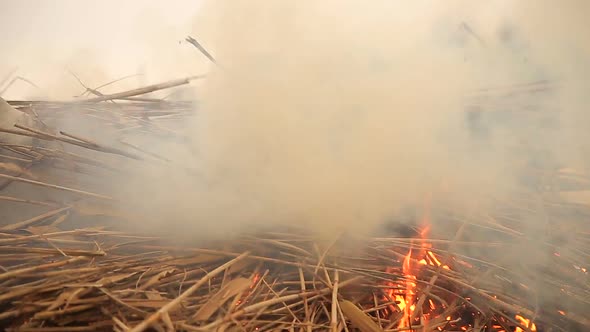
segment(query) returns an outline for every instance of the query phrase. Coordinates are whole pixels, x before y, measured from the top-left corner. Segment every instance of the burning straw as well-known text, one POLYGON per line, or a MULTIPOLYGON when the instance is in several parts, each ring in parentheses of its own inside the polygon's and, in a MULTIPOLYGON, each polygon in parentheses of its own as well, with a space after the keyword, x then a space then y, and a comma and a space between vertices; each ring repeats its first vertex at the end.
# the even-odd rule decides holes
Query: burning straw
MULTIPOLYGON (((169 331, 250 330, 289 330, 434 331, 538 331, 561 330, 551 323, 557 315, 587 324, 582 315, 572 313, 537 313, 511 294, 494 294, 492 290, 501 289, 501 282, 483 288, 473 287, 473 277, 486 273, 485 264, 478 265, 471 259, 436 253, 425 241, 417 246, 412 238, 370 238, 361 251, 352 254, 341 247, 342 238, 333 246, 315 242, 313 237, 300 231, 266 232, 222 244, 223 249, 164 246, 156 239, 97 229, 77 229, 66 231, 55 228, 15 228, 9 226, 3 228, 0 243, 5 271, 1 275, 3 312, 0 317, 16 331, 92 331, 97 330, 144 331, 150 328, 169 331)), ((46 224, 56 215, 42 219, 46 224)))
MULTIPOLYGON (((537 289, 519 282, 523 276, 489 253, 496 247, 514 245, 509 239, 525 239, 526 235, 516 223, 508 224, 499 216, 460 218, 461 212, 446 213, 456 230, 451 238, 434 238, 430 236, 431 219, 438 208, 431 203, 421 207, 423 215, 403 232, 388 232, 377 237, 357 239, 342 233, 327 243, 305 229, 283 227, 246 234, 224 242, 215 242, 202 247, 171 245, 171 239, 127 233, 95 222, 84 228, 78 224, 87 215, 101 215, 117 222, 129 217, 122 211, 115 212, 102 207, 116 199, 80 186, 83 181, 72 181, 72 186, 61 185, 64 179, 41 175, 43 169, 60 168, 83 179, 101 176, 99 170, 118 173, 117 161, 121 158, 141 163, 168 163, 170 159, 126 141, 126 133, 145 132, 170 139, 180 138, 175 131, 159 123, 164 118, 183 118, 195 112, 192 105, 180 102, 145 102, 99 103, 117 98, 126 98, 185 83, 181 80, 96 98, 74 104, 79 114, 97 119, 105 126, 116 128, 123 135, 112 142, 98 142, 83 135, 48 127, 35 128, 23 125, 1 128, 6 137, 28 137, 29 143, 2 141, 0 145, 6 154, 1 175, 4 189, 19 183, 41 189, 65 192, 70 196, 55 201, 4 195, 0 199, 20 210, 26 206, 45 209, 38 215, 0 226, 0 322, 10 331, 271 331, 459 331, 581 331, 590 327, 586 314, 588 309, 588 272, 580 261, 587 263, 590 232, 580 232, 578 238, 580 244, 575 251, 563 252, 551 244, 542 244, 541 249, 551 251, 553 269, 536 276, 538 286, 554 289, 566 300, 542 306, 534 300, 537 289), (471 241, 466 236, 483 228, 503 234, 492 242, 471 241), (489 248, 476 256, 463 255, 464 248, 489 248)), ((70 112, 72 103, 19 101, 10 103, 18 109, 37 116, 41 124, 60 114, 70 112)), ((555 212, 574 208, 581 213, 588 213, 588 207, 563 201, 549 207, 555 212)), ((568 232, 572 227, 563 226, 555 231, 568 232)))

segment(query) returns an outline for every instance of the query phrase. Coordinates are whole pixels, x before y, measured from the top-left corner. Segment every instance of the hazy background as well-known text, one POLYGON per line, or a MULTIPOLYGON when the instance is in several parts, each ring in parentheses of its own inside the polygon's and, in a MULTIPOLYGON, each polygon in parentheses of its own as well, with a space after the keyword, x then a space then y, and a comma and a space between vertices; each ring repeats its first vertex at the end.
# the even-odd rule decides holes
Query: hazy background
POLYGON ((189 145, 146 140, 141 143, 173 160, 171 166, 159 167, 128 162, 136 176, 113 180, 114 192, 125 198, 125 207, 142 216, 142 226, 217 234, 254 224, 309 223, 319 230, 369 230, 394 217, 407 205, 419 204, 429 193, 458 207, 485 208, 490 194, 508 200, 522 185, 522 167, 534 158, 541 169, 566 165, 582 170, 587 167, 586 144, 589 127, 586 114, 589 43, 585 13, 590 9, 587 1, 411 1, 165 1, 5 1, 0 1, 0 38, 4 45, 0 60, 0 74, 18 66, 18 74, 40 85, 41 91, 19 82, 5 94, 6 99, 26 97, 68 99, 84 90, 64 68, 69 68, 91 87, 135 72, 145 74, 113 86, 103 92, 116 91, 208 71, 210 77, 202 83, 193 85, 200 102, 199 115, 179 128, 189 137, 189 145), (512 94, 512 85, 547 79, 557 84, 546 95, 512 94), (192 34, 219 60, 220 67, 213 66, 191 46, 180 41, 192 34), (479 107, 484 117, 474 126, 465 110, 479 107), (479 89, 501 87, 491 92, 479 89), (177 171, 189 167, 193 172, 177 171))
POLYGON ((201 5, 201 1, 177 0, 163 2, 155 0, 137 1, 122 1, 108 0, 104 1, 74 0, 46 1, 25 0, 21 1, 1 0, 0 5, 0 39, 3 51, 0 57, 0 78, 14 68, 18 68, 17 75, 27 78, 37 84, 42 90, 31 89, 25 82, 18 82, 5 94, 4 98, 21 98, 30 94, 67 100, 83 90, 65 68, 72 70, 86 83, 93 87, 127 75, 141 73, 141 77, 133 78, 113 87, 114 91, 181 77, 203 70, 207 63, 196 57, 194 48, 179 44, 191 30, 196 12, 201 5))

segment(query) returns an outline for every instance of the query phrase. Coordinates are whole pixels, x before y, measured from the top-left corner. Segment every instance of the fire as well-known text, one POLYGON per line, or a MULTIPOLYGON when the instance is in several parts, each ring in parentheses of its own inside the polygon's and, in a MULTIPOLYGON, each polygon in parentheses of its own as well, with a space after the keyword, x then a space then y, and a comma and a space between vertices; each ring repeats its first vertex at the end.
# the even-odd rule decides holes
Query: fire
MULTIPOLYGON (((401 316, 398 321, 393 324, 399 330, 406 329, 410 326, 422 325, 424 329, 428 327, 429 321, 434 323, 432 331, 443 331, 452 328, 457 331, 469 331, 474 326, 464 317, 441 316, 446 308, 437 304, 435 300, 428 297, 427 301, 421 299, 418 287, 418 280, 421 268, 427 267, 441 268, 447 270, 451 270, 435 252, 431 243, 426 240, 430 227, 430 197, 426 197, 424 205, 424 212, 420 221, 420 238, 410 241, 410 247, 402 257, 401 268, 403 276, 403 281, 391 281, 386 284, 391 288, 386 290, 383 299, 388 302, 395 301, 397 304, 389 304, 387 312, 392 313, 398 313, 397 317, 401 316), (420 313, 420 317, 415 316, 416 309, 420 313), (462 325, 457 325, 459 321, 463 321, 462 325), (417 308, 418 303, 421 307, 417 308)), ((517 327, 509 331, 520 332, 528 331, 537 332, 537 327, 531 320, 516 314, 515 318, 523 328, 517 327)), ((506 327, 509 321, 493 321, 488 326, 489 331, 502 332, 507 332, 506 327)), ((399 273, 399 268, 391 266, 386 269, 387 273, 399 273)), ((468 267, 474 267, 470 264, 454 258, 455 263, 468 267)), ((586 269, 575 267, 586 273, 586 269)), ((559 311, 560 314, 565 315, 564 311, 559 311)), ((557 257, 560 253, 554 253, 557 257)), ((528 288, 525 284, 521 286, 528 288)))
MULTIPOLYGON (((419 261, 419 264, 424 265, 428 265, 438 267, 442 265, 441 261, 437 258, 433 252, 429 250, 426 251, 426 256, 428 259, 428 261, 424 258, 419 261)), ((445 269, 450 270, 449 266, 443 264, 442 268, 445 269)), ((427 244, 428 248, 429 247, 431 245, 427 244)))
POLYGON ((429 301, 429 302, 431 310, 432 310, 436 309, 436 305, 434 303, 430 298, 429 301))
MULTIPOLYGON (((519 322, 521 324, 530 329, 530 331, 534 332, 538 330, 537 329, 534 323, 533 322, 532 324, 530 319, 527 319, 519 315, 516 315, 515 317, 519 322)), ((516 332, 524 332, 524 330, 519 327, 517 327, 515 331, 516 332)))
POLYGON ((258 273, 254 273, 253 277, 252 275, 252 280, 249 287, 247 292, 242 295, 242 297, 235 302, 235 306, 239 306, 243 304, 243 303, 247 303, 251 293, 257 285, 260 280, 262 274, 258 273))
MULTIPOLYGON (((414 298, 415 298, 416 280, 416 276, 414 273, 412 265, 412 249, 410 248, 404 257, 402 265, 402 270, 405 280, 402 285, 404 289, 402 294, 395 294, 394 289, 399 287, 399 284, 392 282, 388 282, 388 286, 393 287, 388 290, 387 289, 385 298, 386 300, 391 299, 397 303, 397 309, 393 304, 389 307, 392 312, 397 311, 403 312, 403 315, 398 325, 398 328, 402 328, 407 326, 415 309, 414 298)), ((392 267, 388 267, 385 272, 392 273, 396 270, 392 267)), ((434 304, 431 300, 430 304, 433 306, 434 304)))
MULTIPOLYGON (((398 324, 398 328, 402 328, 412 324, 411 319, 416 308, 415 301, 416 295, 417 279, 416 275, 417 271, 416 266, 412 266, 412 257, 413 251, 411 246, 404 258, 402 266, 402 270, 405 280, 404 284, 405 288, 404 295, 395 295, 395 299, 398 304, 398 308, 404 313, 398 324)), ((426 249, 432 247, 424 241, 424 239, 430 228, 430 194, 424 199, 424 211, 420 223, 422 227, 420 234, 422 241, 421 246, 422 248, 417 255, 423 257, 418 264, 440 266, 441 264, 440 260, 436 257, 434 253, 426 249)), ((433 301, 429 301, 431 309, 434 310, 435 306, 433 301)))
MULTIPOLYGON (((403 273, 406 279, 405 284, 406 290, 405 297, 401 297, 400 302, 400 309, 402 309, 404 314, 401 320, 400 320, 398 328, 402 328, 406 326, 410 320, 413 312, 415 308, 414 302, 416 283, 416 276, 412 274, 411 263, 411 255, 412 251, 411 248, 406 256, 405 256, 403 264, 403 273)), ((396 300, 398 300, 397 297, 396 295, 396 300)))

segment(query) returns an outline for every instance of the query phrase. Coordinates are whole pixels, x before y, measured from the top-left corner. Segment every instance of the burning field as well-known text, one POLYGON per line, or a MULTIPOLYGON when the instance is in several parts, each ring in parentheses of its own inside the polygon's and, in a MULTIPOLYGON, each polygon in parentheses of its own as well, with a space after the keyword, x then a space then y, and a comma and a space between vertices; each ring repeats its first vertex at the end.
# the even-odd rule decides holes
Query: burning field
POLYGON ((437 196, 426 192, 412 210, 372 235, 355 235, 345 231, 322 236, 295 224, 245 231, 222 240, 218 236, 198 247, 166 235, 155 237, 121 224, 134 225, 133 217, 110 196, 85 189, 106 174, 126 172, 119 160, 141 163, 168 164, 167 158, 127 141, 144 131, 163 139, 182 139, 168 129, 169 122, 191 116, 195 108, 188 103, 147 100, 105 103, 99 101, 123 98, 139 100, 144 92, 187 83, 187 79, 117 94, 97 97, 95 101, 74 104, 50 102, 9 102, 31 120, 29 126, 17 124, 12 128, 2 128, 3 170, 3 210, 30 211, 29 217, 5 223, 0 230, 0 299, 1 307, 0 320, 8 331, 268 331, 272 330, 309 331, 320 330, 343 331, 584 331, 589 328, 588 247, 590 233, 584 220, 590 212, 587 205, 575 203, 555 193, 557 185, 585 183, 586 177, 564 169, 545 175, 553 187, 543 194, 542 212, 533 210, 536 202, 524 193, 519 202, 495 202, 493 214, 448 209, 437 196), (84 137, 84 133, 48 127, 55 115, 75 110, 82 116, 99 122, 108 130, 125 133, 115 146, 84 137), (520 219, 542 214, 552 234, 539 241, 520 219), (530 248, 546 261, 528 262, 530 248), (434 220, 446 220, 444 231, 435 228, 442 223, 434 220), (567 247, 558 242, 564 238, 570 239, 567 247), (559 215, 578 216, 564 220, 559 215))
MULTIPOLYGON (((558 9, 548 1, 491 2, 481 7, 461 1, 371 2, 333 0, 285 2, 247 0, 203 1, 192 28, 163 24, 147 14, 139 24, 122 13, 150 1, 79 8, 77 1, 57 6, 10 7, 14 24, 0 29, 0 36, 22 37, 27 47, 13 47, 3 52, 38 71, 16 69, 0 79, 0 328, 13 332, 140 331, 584 332, 590 330, 590 130, 587 119, 590 52, 585 11, 565 0, 558 9), (52 60, 60 50, 69 54, 75 47, 57 44, 61 36, 103 47, 103 52, 88 51, 59 64, 52 60), (50 22, 30 35, 20 33, 27 25, 15 17, 18 13, 50 22), (91 13, 105 10, 109 14, 95 22, 99 39, 83 36, 91 24, 91 13), (135 65, 148 70, 115 79, 135 65), (40 46, 51 37, 56 40, 51 52, 40 46), (177 29, 194 34, 178 43, 177 29), (140 45, 137 35, 146 36, 147 45, 140 45)), ((175 23, 183 5, 167 1, 165 5, 175 23)))

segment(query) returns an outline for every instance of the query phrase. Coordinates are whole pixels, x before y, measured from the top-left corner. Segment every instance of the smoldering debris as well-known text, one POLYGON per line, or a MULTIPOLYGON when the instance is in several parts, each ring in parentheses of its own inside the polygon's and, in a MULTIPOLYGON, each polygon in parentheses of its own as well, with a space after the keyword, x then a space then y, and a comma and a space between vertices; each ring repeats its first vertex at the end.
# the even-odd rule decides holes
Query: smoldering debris
POLYGON ((14 190, 16 182, 36 188, 0 196, 16 212, 25 205, 36 207, 39 213, 5 225, 0 228, 4 289, 0 298, 4 310, 0 317, 14 331, 61 330, 120 330, 143 331, 149 328, 183 330, 229 328, 264 330, 289 328, 376 331, 403 329, 439 330, 484 329, 495 331, 583 331, 590 323, 583 316, 588 309, 583 294, 587 292, 586 233, 585 217, 590 213, 590 207, 564 198, 558 188, 563 182, 590 183, 586 176, 563 170, 543 174, 553 185, 537 200, 526 193, 507 201, 499 197, 489 197, 484 209, 455 204, 435 190, 424 196, 404 218, 394 217, 372 237, 353 232, 326 232, 326 228, 277 222, 219 236, 207 228, 200 229, 205 235, 198 236, 194 223, 183 229, 170 221, 167 231, 157 227, 176 216, 158 213, 159 217, 170 218, 153 225, 119 189, 95 183, 105 179, 130 177, 137 168, 183 173, 183 178, 203 176, 190 164, 178 163, 177 150, 170 149, 170 156, 146 142, 170 141, 172 145, 191 142, 177 135, 173 123, 183 123, 199 114, 193 103, 165 101, 153 102, 128 101, 115 104, 100 102, 72 102, 12 102, 15 111, 33 108, 42 123, 56 123, 54 117, 77 110, 77 117, 85 117, 119 138, 106 143, 99 137, 87 137, 76 127, 52 129, 53 134, 20 126, 18 132, 4 131, 11 135, 33 135, 37 144, 16 146, 7 141, 1 144, 31 159, 11 162, 31 171, 23 172, 15 168, 3 168, 1 176, 14 190), (44 148, 39 142, 58 140, 66 145, 52 149, 44 148), (545 223, 531 229, 530 218, 545 218, 545 223), (180 233, 185 231, 194 241, 182 243, 180 233), (518 252, 520 256, 506 256, 506 252, 518 252), (39 197, 45 189, 52 194, 39 197), (542 233, 551 228, 550 238, 542 233), (99 111, 110 116, 95 116, 99 111))

